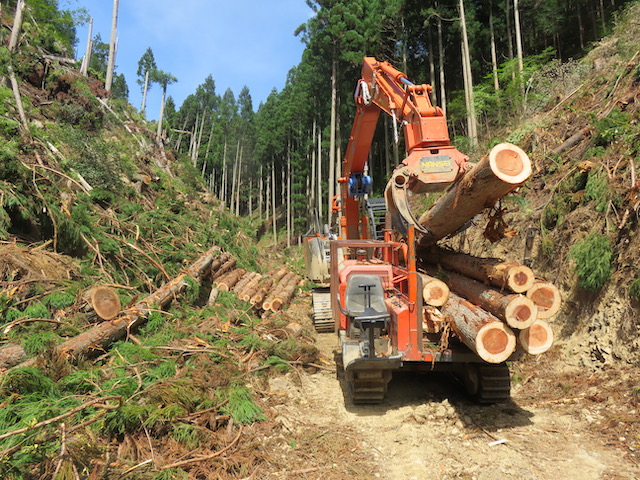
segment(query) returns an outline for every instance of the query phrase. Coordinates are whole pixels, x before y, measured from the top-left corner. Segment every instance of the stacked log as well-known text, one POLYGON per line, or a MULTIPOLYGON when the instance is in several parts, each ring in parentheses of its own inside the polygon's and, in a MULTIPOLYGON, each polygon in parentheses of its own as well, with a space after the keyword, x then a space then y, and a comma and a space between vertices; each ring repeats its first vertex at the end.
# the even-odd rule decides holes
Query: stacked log
POLYGON ((286 269, 281 269, 274 274, 268 278, 261 284, 258 285, 258 289, 252 296, 249 301, 253 305, 262 305, 263 301, 269 292, 273 287, 275 285, 282 280, 287 273, 288 273, 286 269))
POLYGON ((238 268, 215 279, 214 282, 215 287, 222 291, 230 291, 239 280, 246 274, 246 270, 238 268))
POLYGON ((285 288, 294 277, 296 277, 296 274, 292 272, 288 272, 282 279, 278 284, 275 284, 265 299, 262 303, 262 309, 266 311, 271 309, 273 300, 280 298, 277 296, 281 295, 281 291, 285 288))
POLYGON ((275 293, 270 305, 269 310, 275 312, 281 309, 284 305, 289 303, 293 297, 296 289, 301 279, 299 275, 294 274, 285 285, 281 283, 281 288, 275 293))
POLYGON ((422 267, 430 276, 421 274, 423 289, 423 301, 424 307, 423 328, 426 334, 444 332, 447 323, 460 340, 487 362, 500 363, 510 357, 518 343, 524 351, 537 355, 549 349, 552 343, 553 333, 546 321, 560 310, 561 301, 558 289, 550 283, 539 280, 528 266, 495 258, 481 258, 435 246, 438 241, 463 229, 474 216, 495 205, 497 201, 523 184, 531 176, 531 164, 525 152, 515 145, 505 143, 496 146, 482 159, 450 186, 444 193, 418 220, 420 234, 417 242, 422 267), (452 291, 447 295, 441 287, 434 286, 432 279, 437 273, 444 281, 445 287, 452 291), (437 305, 438 293, 445 300, 437 305))

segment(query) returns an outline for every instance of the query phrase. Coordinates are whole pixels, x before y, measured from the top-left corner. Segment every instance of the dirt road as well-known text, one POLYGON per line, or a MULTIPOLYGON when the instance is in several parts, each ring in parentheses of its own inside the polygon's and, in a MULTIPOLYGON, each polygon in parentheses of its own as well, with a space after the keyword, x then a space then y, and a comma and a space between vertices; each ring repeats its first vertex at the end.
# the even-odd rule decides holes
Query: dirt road
MULTIPOLYGON (((640 479, 640 470, 635 450, 640 448, 640 435, 638 425, 637 400, 623 385, 633 385, 638 379, 624 379, 629 372, 586 377, 579 374, 554 372, 533 362, 530 366, 518 367, 519 382, 513 389, 513 400, 505 405, 479 406, 468 400, 449 377, 420 374, 395 375, 389 386, 387 398, 380 406, 353 406, 344 384, 330 371, 299 375, 293 374, 273 380, 270 385, 272 392, 283 392, 279 401, 276 420, 291 432, 292 436, 313 432, 338 434, 340 452, 327 459, 327 448, 304 452, 303 463, 282 478, 364 479, 375 478, 392 480, 445 479, 459 478, 472 480, 529 479, 579 480, 612 479, 640 479), (354 467, 350 470, 343 462, 350 462, 354 467)), ((317 345, 325 357, 332 359, 338 346, 334 334, 317 335, 317 345)))

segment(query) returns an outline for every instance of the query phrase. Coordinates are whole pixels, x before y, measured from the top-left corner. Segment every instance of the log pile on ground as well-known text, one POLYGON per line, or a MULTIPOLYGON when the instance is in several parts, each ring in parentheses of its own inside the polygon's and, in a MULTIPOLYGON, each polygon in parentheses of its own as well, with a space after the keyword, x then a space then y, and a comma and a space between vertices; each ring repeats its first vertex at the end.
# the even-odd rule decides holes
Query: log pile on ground
MULTIPOLYGON (((500 144, 456 182, 418 220, 426 232, 418 239, 424 310, 423 330, 427 335, 451 330, 459 340, 488 363, 502 363, 511 357, 518 350, 534 355, 545 353, 553 344, 553 332, 545 320, 556 314, 560 309, 561 301, 558 289, 550 283, 537 278, 532 270, 527 266, 494 258, 481 258, 435 246, 436 242, 459 231, 476 215, 486 208, 494 206, 498 200, 518 187, 532 174, 528 156, 519 148, 510 144, 500 144)), ((448 342, 448 334, 440 340, 441 345, 448 342)))

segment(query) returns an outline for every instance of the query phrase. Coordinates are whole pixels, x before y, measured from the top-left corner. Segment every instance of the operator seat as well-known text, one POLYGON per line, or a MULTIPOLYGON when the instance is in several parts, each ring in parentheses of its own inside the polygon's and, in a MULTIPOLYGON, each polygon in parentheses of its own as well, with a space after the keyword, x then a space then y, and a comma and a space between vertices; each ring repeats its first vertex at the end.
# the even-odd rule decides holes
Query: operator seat
POLYGON ((343 313, 350 318, 352 325, 357 328, 368 333, 369 346, 368 355, 371 358, 375 357, 375 345, 374 343, 375 329, 382 329, 386 327, 390 320, 390 315, 387 310, 384 300, 384 291, 380 276, 371 274, 353 274, 348 278, 345 294, 345 309, 343 313))

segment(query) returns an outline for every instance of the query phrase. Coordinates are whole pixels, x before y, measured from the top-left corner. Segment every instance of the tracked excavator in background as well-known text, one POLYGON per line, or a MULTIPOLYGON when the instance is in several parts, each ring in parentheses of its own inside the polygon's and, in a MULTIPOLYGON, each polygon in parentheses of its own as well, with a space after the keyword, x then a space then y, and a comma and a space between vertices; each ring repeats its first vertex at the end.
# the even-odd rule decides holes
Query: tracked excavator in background
MULTIPOLYGON (((439 328, 428 328, 429 312, 423 296, 424 283, 434 279, 425 274, 417 260, 416 247, 427 248, 446 235, 447 228, 457 229, 486 207, 493 205, 504 193, 495 191, 482 200, 472 198, 465 208, 465 173, 473 167, 466 156, 451 145, 444 112, 430 101, 431 86, 412 84, 405 75, 386 62, 366 56, 355 92, 356 114, 342 166, 339 201, 334 204, 339 213, 338 232, 315 232, 307 235, 308 268, 314 267, 316 279, 329 280, 330 288, 323 298, 326 317, 320 331, 331 328, 338 333, 342 349, 342 361, 354 403, 380 403, 383 399, 393 372, 404 370, 450 371, 460 379, 470 394, 483 404, 505 401, 510 395, 510 375, 503 358, 491 356, 492 345, 513 341, 509 336, 498 330, 491 333, 486 360, 480 357, 475 347, 471 348, 451 335, 450 321, 441 321, 439 328), (371 177, 367 175, 366 165, 380 112, 388 114, 403 127, 407 156, 395 169, 386 187, 383 200, 368 199, 372 189, 371 177), (441 200, 455 196, 451 214, 465 217, 453 227, 441 227, 438 222, 418 220, 410 208, 410 195, 444 191, 441 200), (384 212, 385 227, 371 215, 371 203, 384 212), (466 210, 457 215, 458 203, 466 210)), ((523 165, 518 164, 520 152, 509 149, 496 160, 504 172, 521 183, 523 165)))

